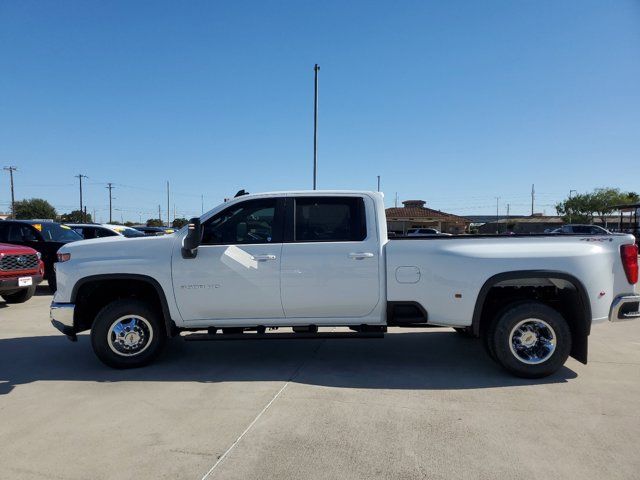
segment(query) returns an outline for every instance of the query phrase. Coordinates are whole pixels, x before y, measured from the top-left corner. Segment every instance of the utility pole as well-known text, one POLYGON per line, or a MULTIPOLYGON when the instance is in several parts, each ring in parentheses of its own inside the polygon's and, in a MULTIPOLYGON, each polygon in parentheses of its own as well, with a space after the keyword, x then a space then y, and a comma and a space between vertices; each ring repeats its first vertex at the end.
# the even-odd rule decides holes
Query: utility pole
POLYGON ((201 214, 205 213, 204 212, 204 197, 205 196, 201 195, 201 214))
POLYGON ((496 199, 496 234, 499 234, 499 222, 498 224, 499 218, 499 201, 500 197, 495 197, 496 199))
POLYGON ((161 211, 161 207, 159 203, 158 208, 158 218, 162 224, 161 211))
POLYGON ((379 174, 377 177, 377 191, 380 192, 380 178, 381 178, 379 174))
MULTIPOLYGON (((572 221, 571 208, 568 208, 567 210, 569 214, 568 216, 569 218, 569 222, 571 225, 572 221)), ((572 197, 572 193, 574 193, 574 191, 577 195, 577 190, 570 190, 569 193, 569 199, 573 198, 572 197)))
POLYGON ((507 203, 507 207, 506 222, 506 230, 504 231, 507 231, 509 227, 509 223, 510 209, 510 205, 511 204, 507 203))
POLYGON ((318 73, 320 69, 319 65, 315 63, 314 70, 314 121, 313 144, 313 190, 316 190, 317 186, 317 134, 318 112, 318 73))
POLYGON ((169 181, 167 181, 167 227, 170 227, 170 202, 169 185, 169 181))
POLYGON ((13 172, 17 170, 17 167, 13 166, 3 167, 4 170, 9 171, 10 177, 11 200, 11 211, 12 215, 11 215, 15 220, 15 200, 14 189, 13 172))
POLYGON ((87 176, 82 174, 77 174, 79 175, 74 176, 79 179, 79 183, 80 203, 80 210, 82 218, 82 223, 86 223, 86 215, 84 215, 83 204, 83 200, 82 179, 84 178, 88 178, 87 176))
POLYGON ((534 184, 532 184, 531 195, 531 214, 532 218, 534 214, 534 209, 535 191, 534 184))
POLYGON ((395 193, 395 198, 394 207, 397 208, 398 206, 398 192, 395 193))
POLYGON ((112 221, 112 189, 116 187, 113 187, 112 183, 108 183, 108 186, 106 187, 109 191, 109 223, 113 222, 112 221))

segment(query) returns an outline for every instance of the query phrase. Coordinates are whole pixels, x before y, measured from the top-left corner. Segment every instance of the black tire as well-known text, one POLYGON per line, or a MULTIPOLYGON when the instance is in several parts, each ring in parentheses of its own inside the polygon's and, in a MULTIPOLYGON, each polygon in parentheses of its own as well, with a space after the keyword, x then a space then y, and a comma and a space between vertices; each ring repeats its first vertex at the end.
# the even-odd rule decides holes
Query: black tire
POLYGON ((454 331, 458 334, 463 337, 469 338, 473 338, 474 336, 471 327, 453 327, 454 331))
POLYGON ((502 310, 487 331, 486 343, 490 354, 504 368, 516 376, 527 378, 540 378, 551 375, 560 369, 566 361, 571 351, 571 331, 566 321, 559 312, 544 304, 533 301, 515 304, 502 310), (533 327, 533 336, 528 337, 533 343, 530 349, 520 343, 518 332, 527 331, 528 327, 533 327), (552 348, 545 345, 544 337, 554 339, 556 347, 552 348), (513 344, 512 332, 517 339, 513 344), (520 330, 515 330, 519 325, 523 325, 520 330))
POLYGON ((121 299, 108 304, 97 315, 91 329, 91 343, 96 356, 105 364, 113 368, 121 369, 141 367, 150 363, 160 354, 165 346, 167 338, 164 322, 160 314, 143 301, 132 299, 121 299), (134 317, 137 323, 130 332, 148 339, 147 342, 140 341, 140 353, 129 353, 121 351, 128 348, 118 341, 124 342, 131 330, 120 329, 125 339, 118 337, 111 329, 117 321, 128 316, 134 317), (140 332, 138 334, 138 324, 140 332))
POLYGON ((24 288, 17 292, 10 294, 6 295, 2 295, 2 297, 6 303, 11 304, 18 304, 23 303, 27 301, 32 298, 36 290, 36 285, 29 286, 31 287, 24 288))

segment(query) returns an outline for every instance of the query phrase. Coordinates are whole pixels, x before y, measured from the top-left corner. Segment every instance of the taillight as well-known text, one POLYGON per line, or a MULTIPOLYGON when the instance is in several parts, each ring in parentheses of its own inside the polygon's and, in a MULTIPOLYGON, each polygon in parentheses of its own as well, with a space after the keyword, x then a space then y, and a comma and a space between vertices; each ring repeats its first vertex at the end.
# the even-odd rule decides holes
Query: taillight
POLYGON ((622 263, 627 279, 630 284, 636 284, 638 281, 638 245, 622 245, 620 249, 622 263))

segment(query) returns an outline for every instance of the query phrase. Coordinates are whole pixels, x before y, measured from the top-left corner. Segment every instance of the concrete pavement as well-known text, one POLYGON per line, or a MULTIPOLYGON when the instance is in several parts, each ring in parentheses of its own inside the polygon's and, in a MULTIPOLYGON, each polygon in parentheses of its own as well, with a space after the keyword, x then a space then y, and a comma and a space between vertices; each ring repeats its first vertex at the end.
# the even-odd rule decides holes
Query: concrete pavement
POLYGON ((486 478, 631 479, 640 477, 640 411, 640 322, 595 325, 590 340, 590 363, 587 367, 571 359, 559 373, 547 379, 531 381, 511 377, 490 361, 478 341, 459 337, 451 329, 394 330, 381 340, 332 340, 184 342, 175 338, 159 362, 141 370, 115 371, 101 365, 94 356, 86 334, 75 345, 56 332, 47 321, 49 296, 43 290, 25 305, 0 305, 0 478, 103 479, 185 478, 238 479, 486 478))

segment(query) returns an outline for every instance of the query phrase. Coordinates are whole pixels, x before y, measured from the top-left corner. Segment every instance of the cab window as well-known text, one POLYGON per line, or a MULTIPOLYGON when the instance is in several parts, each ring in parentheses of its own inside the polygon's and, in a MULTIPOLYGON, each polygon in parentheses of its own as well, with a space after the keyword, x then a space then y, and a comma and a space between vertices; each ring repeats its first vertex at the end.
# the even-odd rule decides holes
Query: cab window
POLYGON ((259 199, 243 202, 229 207, 208 220, 203 225, 202 245, 227 245, 250 244, 260 244, 277 242, 276 221, 276 199, 259 199))
POLYGON ((295 242, 327 242, 350 241, 363 241, 366 237, 366 228, 364 202, 362 198, 352 197, 300 197, 295 199, 295 242))

